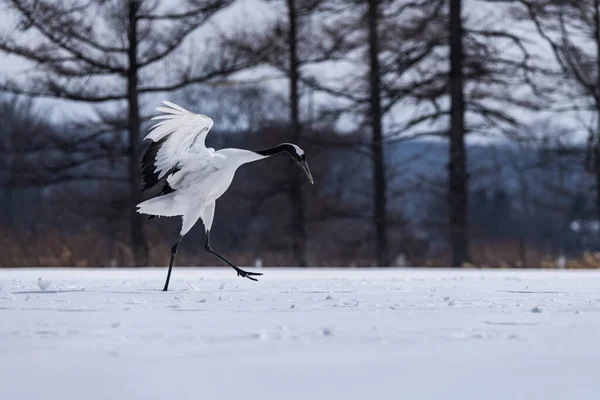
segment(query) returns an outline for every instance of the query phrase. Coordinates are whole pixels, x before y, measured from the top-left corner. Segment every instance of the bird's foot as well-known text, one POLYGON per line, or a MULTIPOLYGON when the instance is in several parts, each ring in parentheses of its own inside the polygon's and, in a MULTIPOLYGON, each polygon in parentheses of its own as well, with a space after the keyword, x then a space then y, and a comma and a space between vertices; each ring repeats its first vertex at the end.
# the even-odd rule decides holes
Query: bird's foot
POLYGON ((252 276, 259 276, 263 275, 262 273, 258 273, 245 271, 239 268, 235 268, 238 276, 249 279, 254 281, 258 281, 257 279, 252 276))

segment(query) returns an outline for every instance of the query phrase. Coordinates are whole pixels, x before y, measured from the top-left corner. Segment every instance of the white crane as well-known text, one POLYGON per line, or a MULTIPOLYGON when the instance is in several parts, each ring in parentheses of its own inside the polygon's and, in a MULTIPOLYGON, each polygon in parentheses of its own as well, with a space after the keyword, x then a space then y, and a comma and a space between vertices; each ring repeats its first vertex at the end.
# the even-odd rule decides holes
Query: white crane
POLYGON ((152 127, 150 133, 144 138, 152 141, 142 159, 143 191, 165 181, 160 195, 137 205, 139 213, 155 216, 182 216, 182 226, 178 240, 172 248, 166 282, 163 290, 167 292, 174 259, 183 237, 195 224, 200 217, 205 227, 205 250, 219 258, 237 271, 238 276, 254 280, 262 273, 244 271, 213 250, 210 244, 210 232, 215 210, 215 202, 229 187, 236 171, 242 165, 281 153, 286 153, 303 168, 312 184, 313 179, 303 150, 293 144, 286 143, 261 151, 254 151, 232 148, 227 148, 216 151, 212 148, 207 148, 205 144, 206 136, 214 124, 212 119, 202 114, 195 114, 171 102, 164 101, 165 106, 156 109, 164 113, 151 119, 161 121, 152 127))

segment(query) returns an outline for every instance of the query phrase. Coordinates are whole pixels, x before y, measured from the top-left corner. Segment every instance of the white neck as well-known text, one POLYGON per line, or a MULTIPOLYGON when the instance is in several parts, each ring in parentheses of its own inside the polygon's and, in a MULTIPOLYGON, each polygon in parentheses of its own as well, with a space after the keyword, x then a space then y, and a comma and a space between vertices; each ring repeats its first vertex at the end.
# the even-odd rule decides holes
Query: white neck
POLYGON ((252 151, 242 149, 232 148, 225 148, 227 149, 222 149, 216 152, 224 156, 233 163, 234 163, 238 166, 248 163, 260 160, 266 157, 256 153, 252 151))

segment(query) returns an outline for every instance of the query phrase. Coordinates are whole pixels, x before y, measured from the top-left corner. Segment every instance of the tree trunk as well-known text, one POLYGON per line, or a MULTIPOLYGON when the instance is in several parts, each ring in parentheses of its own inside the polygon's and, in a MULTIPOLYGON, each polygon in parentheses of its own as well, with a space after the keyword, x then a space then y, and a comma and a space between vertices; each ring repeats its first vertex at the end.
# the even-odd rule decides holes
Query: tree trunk
MULTIPOLYGON (((300 138, 301 130, 299 115, 299 65, 297 53, 297 13, 295 0, 287 0, 288 15, 289 23, 288 39, 289 45, 289 62, 290 66, 289 75, 290 89, 289 87, 290 103, 290 120, 292 132, 292 141, 297 144, 300 138)), ((292 179, 290 191, 290 197, 292 205, 292 232, 295 261, 298 266, 306 267, 307 265, 305 250, 306 244, 306 235, 304 223, 304 204, 301 187, 303 182, 302 172, 293 161, 290 164, 292 171, 292 179)))
POLYGON ((382 135, 382 117, 380 91, 379 54, 379 41, 377 28, 379 15, 378 8, 378 0, 369 0, 368 18, 369 36, 369 46, 370 68, 369 78, 370 84, 370 118, 372 134, 371 151, 372 149, 373 173, 374 209, 373 220, 374 228, 376 235, 376 258, 379 266, 386 266, 389 262, 388 257, 387 230, 386 203, 386 192, 385 169, 382 135))
POLYGON ((600 87, 597 86, 600 85, 600 0, 594 0, 594 32, 596 48, 596 61, 597 75, 596 80, 597 84, 595 90, 594 96, 596 109, 596 119, 597 123, 595 131, 596 141, 594 162, 593 166, 596 179, 596 210, 599 221, 600 219, 600 87))
POLYGON ((128 56, 129 66, 127 75, 128 107, 129 168, 130 200, 129 205, 131 237, 131 246, 134 258, 135 266, 142 266, 147 265, 148 259, 148 249, 143 232, 143 225, 142 216, 136 212, 136 205, 142 201, 141 191, 140 160, 140 142, 139 137, 140 127, 140 123, 138 99, 138 91, 137 48, 138 41, 137 36, 137 13, 139 5, 139 1, 135 0, 130 0, 128 12, 129 13, 128 36, 129 45, 128 50, 128 56))
POLYGON ((449 86, 451 102, 450 141, 449 168, 449 183, 448 194, 450 213, 450 227, 452 258, 452 266, 461 267, 463 263, 469 261, 468 238, 467 233, 468 189, 468 177, 466 167, 467 161, 464 137, 465 133, 465 123, 464 80, 462 67, 463 61, 463 46, 462 42, 463 32, 461 13, 461 0, 449 0, 450 12, 449 26, 450 40, 450 67, 449 86))

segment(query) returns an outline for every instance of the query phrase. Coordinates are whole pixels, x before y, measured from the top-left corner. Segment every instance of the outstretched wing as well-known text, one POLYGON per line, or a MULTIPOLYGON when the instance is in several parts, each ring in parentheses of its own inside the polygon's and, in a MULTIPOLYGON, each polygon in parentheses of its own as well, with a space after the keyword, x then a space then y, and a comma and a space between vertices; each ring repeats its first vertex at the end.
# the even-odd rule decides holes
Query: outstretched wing
POLYGON ((197 162, 203 158, 209 159, 212 155, 205 145, 206 136, 213 125, 212 119, 201 114, 195 114, 171 102, 162 101, 168 107, 156 107, 162 114, 151 119, 161 121, 150 128, 150 132, 145 138, 153 141, 145 152, 142 161, 142 171, 144 183, 143 191, 157 184, 159 180, 179 166, 181 162, 192 154, 197 162))

